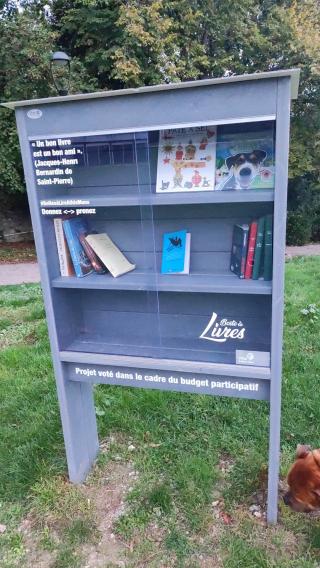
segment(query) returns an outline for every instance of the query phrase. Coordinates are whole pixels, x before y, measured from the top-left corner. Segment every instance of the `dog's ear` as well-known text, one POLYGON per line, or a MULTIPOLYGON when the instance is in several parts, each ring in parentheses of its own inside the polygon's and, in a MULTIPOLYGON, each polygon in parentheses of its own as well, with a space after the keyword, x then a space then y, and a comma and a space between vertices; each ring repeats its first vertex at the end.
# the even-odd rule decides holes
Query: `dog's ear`
POLYGON ((231 168, 235 163, 238 158, 239 158, 240 154, 238 152, 238 154, 231 156, 226 159, 226 164, 228 169, 230 170, 231 168))
POLYGON ((311 451, 311 447, 308 445, 306 445, 298 444, 296 450, 296 458, 299 459, 301 458, 302 459, 306 457, 310 452, 311 451))
POLYGON ((261 150, 255 150, 251 153, 255 155, 260 163, 266 158, 267 153, 265 151, 261 150))

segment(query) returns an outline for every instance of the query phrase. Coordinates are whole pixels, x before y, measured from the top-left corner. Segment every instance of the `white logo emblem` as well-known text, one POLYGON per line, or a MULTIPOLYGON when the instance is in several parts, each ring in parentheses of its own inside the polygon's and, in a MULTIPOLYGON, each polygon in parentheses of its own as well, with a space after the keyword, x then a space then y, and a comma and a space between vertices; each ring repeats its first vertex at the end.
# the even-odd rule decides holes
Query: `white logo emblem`
POLYGON ((244 339, 245 333, 245 328, 241 320, 237 321, 224 318, 217 322, 217 313, 213 312, 210 320, 207 326, 204 330, 200 336, 200 338, 210 340, 208 341, 221 342, 219 343, 225 342, 229 339, 237 339, 241 340, 244 339))
POLYGON ((42 111, 39 109, 32 109, 27 112, 27 114, 28 118, 33 119, 37 119, 41 117, 42 115, 42 111))
POLYGON ((254 359, 254 354, 252 352, 248 352, 246 357, 248 361, 252 362, 254 359))

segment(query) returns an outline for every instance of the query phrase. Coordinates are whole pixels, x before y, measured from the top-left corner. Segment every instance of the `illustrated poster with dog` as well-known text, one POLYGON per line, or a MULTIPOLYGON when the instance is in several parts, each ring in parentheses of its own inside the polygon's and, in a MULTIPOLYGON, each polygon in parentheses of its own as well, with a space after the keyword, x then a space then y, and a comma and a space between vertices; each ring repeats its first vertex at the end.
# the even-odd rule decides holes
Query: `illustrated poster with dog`
POLYGON ((210 191, 214 190, 215 180, 216 142, 216 126, 205 126, 203 127, 198 127, 179 129, 171 129, 160 131, 158 155, 158 159, 156 192, 160 193, 169 192, 189 192, 210 191))
POLYGON ((272 122, 265 123, 255 123, 223 126, 218 129, 216 160, 216 190, 274 189, 274 129, 272 122))

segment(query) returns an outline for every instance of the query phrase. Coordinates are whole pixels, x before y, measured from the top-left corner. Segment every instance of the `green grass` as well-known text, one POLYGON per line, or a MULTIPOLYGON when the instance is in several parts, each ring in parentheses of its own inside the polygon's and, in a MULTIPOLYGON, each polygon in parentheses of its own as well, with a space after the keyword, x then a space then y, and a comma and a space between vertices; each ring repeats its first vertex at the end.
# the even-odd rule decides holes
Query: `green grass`
MULTIPOLYGON (((290 512, 282 504, 278 529, 266 528, 263 522, 252 517, 248 511, 255 492, 264 491, 266 482, 268 439, 268 404, 263 402, 105 386, 98 386, 95 391, 100 439, 113 436, 108 453, 101 456, 97 470, 91 481, 94 487, 107 467, 132 461, 139 475, 127 497, 126 511, 115 521, 114 531, 126 545, 128 566, 171 566, 199 567, 203 565, 244 568, 315 568, 320 562, 320 532, 317 521, 290 512), (213 514, 211 502, 218 498, 221 509, 230 515, 231 523, 227 524, 213 514), (226 472, 221 466, 222 462, 228 465, 226 472)), ((35 520, 34 531, 43 550, 51 550, 53 568, 81 568, 86 565, 79 543, 95 543, 96 535, 95 512, 81 491, 65 482, 66 468, 62 434, 40 288, 36 284, 0 288, 0 424, 0 523, 7 524, 7 531, 0 539, 3 552, 2 568, 22 566, 27 556, 25 543, 17 526, 30 513, 35 520)), ((284 476, 293 458, 296 443, 304 443, 320 447, 320 352, 320 315, 302 312, 310 303, 319 306, 320 257, 295 259, 286 264, 286 286, 281 471, 284 476)))

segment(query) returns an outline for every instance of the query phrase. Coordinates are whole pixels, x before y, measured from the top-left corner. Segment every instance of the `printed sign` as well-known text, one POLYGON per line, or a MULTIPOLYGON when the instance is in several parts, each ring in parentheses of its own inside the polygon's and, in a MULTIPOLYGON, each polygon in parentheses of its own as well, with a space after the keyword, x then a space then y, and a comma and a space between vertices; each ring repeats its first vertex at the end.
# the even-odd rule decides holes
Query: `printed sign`
POLYGON ((68 208, 64 209, 60 208, 56 209, 47 209, 42 207, 41 210, 41 214, 45 216, 52 216, 50 217, 65 215, 69 217, 71 216, 94 215, 96 214, 96 209, 94 208, 84 208, 78 209, 80 208, 74 209, 70 208, 69 210, 68 208))
POLYGON ((44 200, 40 200, 40 204, 42 207, 53 206, 76 207, 74 206, 90 205, 90 200, 78 199, 48 199, 44 200))
MULTIPOLYGON (((133 184, 138 184, 137 164, 143 169, 149 158, 149 143, 148 132, 133 133, 106 134, 89 136, 45 138, 30 140, 30 148, 36 181, 36 185, 38 189, 58 190, 57 196, 66 190, 76 190, 102 187, 118 185, 122 185, 122 180, 127 180, 128 174, 133 184)), ((49 193, 51 199, 54 195, 49 193)), ((78 194, 78 198, 83 196, 78 194)))
POLYGON ((32 156, 37 186, 46 186, 55 185, 72 186, 74 182, 73 177, 73 168, 79 164, 79 156, 81 156, 82 150, 74 146, 70 138, 59 138, 53 139, 36 140, 31 142, 32 156))
POLYGON ((98 365, 85 365, 68 363, 66 364, 69 380, 82 381, 94 383, 148 388, 162 390, 224 396, 246 398, 261 400, 269 400, 269 380, 263 379, 251 379, 198 373, 189 373, 149 369, 133 368, 98 365))
POLYGON ((270 367, 270 352, 256 351, 240 350, 236 350, 236 364, 243 365, 249 365, 255 366, 270 367))

